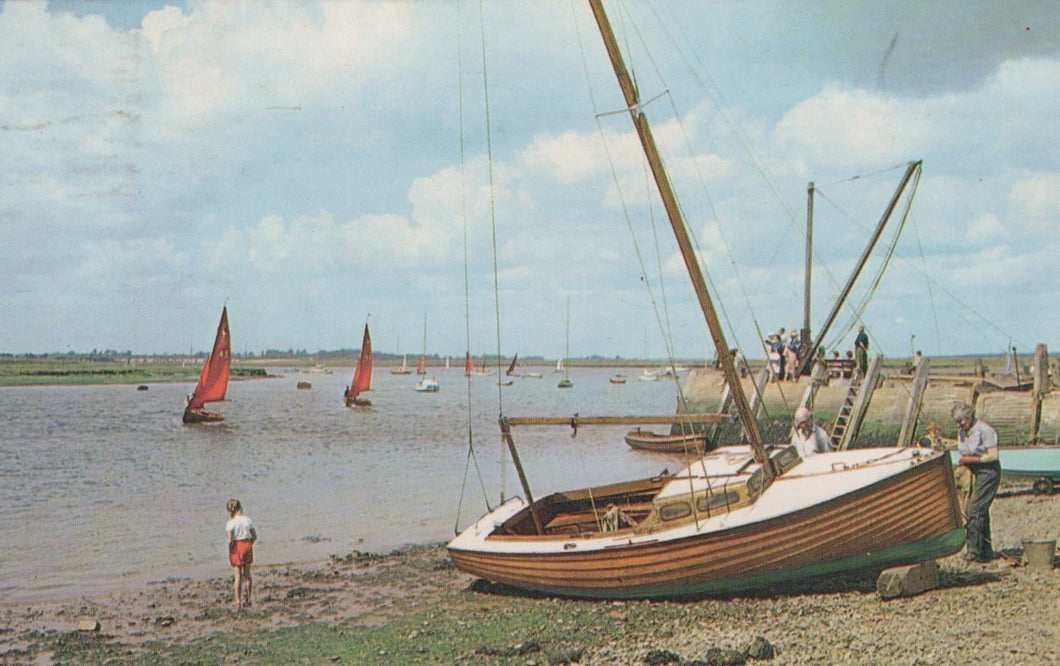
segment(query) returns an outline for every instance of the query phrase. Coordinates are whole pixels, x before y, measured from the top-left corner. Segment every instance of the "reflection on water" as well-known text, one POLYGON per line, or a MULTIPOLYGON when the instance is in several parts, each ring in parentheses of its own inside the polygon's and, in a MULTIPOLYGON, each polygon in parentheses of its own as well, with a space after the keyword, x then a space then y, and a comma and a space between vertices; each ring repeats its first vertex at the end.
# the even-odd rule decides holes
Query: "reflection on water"
MULTIPOLYGON (((672 382, 609 384, 613 369, 571 370, 574 389, 557 390, 555 374, 517 379, 512 386, 498 387, 495 377, 473 377, 469 387, 460 370, 436 371, 440 393, 417 393, 413 389, 418 377, 377 373, 371 394, 373 408, 353 410, 343 407, 342 390, 353 370, 330 375, 293 373, 273 379, 233 383, 228 402, 215 405, 228 419, 222 426, 185 426, 180 422, 185 397, 193 384, 154 384, 144 393, 133 385, 115 386, 0 388, 0 412, 5 415, 0 441, 0 555, 3 566, 0 595, 8 603, 65 598, 141 585, 152 580, 228 575, 224 504, 229 497, 240 498, 259 531, 256 565, 315 560, 353 551, 386 551, 406 544, 442 541, 496 504, 502 493, 522 494, 512 468, 501 474, 501 445, 496 420, 501 409, 507 416, 672 414, 677 392, 672 382), (458 516, 470 431, 486 496, 472 466, 458 516), (298 379, 312 381, 312 390, 296 390, 298 379)), ((576 439, 565 428, 532 428, 514 432, 535 497, 556 490, 651 475, 680 464, 676 458, 631 451, 622 441, 623 428, 581 428, 576 439)))

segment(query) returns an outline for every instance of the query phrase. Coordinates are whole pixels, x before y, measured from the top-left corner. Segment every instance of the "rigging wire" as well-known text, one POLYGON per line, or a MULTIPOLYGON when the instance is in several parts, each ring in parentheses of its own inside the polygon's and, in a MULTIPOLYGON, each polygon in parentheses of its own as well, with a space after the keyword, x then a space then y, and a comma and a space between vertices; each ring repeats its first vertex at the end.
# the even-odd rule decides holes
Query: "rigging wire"
MULTIPOLYGON (((491 127, 485 25, 483 0, 479 0, 479 15, 483 94, 485 114, 487 154, 490 206, 490 216, 495 306, 495 320, 498 355, 498 416, 503 417, 502 391, 500 384, 500 306, 499 301, 496 214, 493 162, 492 136, 491 127)), ((501 501, 506 497, 506 464, 507 448, 503 437, 500 437, 502 478, 501 501)))
MULTIPOLYGON (((840 330, 833 342, 847 336, 858 323, 862 322, 864 313, 882 281, 885 272, 895 251, 905 225, 909 217, 922 172, 918 169, 907 193, 904 197, 904 207, 900 222, 895 232, 872 281, 858 304, 854 305, 848 322, 840 330)), ((874 344, 879 342, 873 338, 874 344)))
MULTIPOLYGON (((750 141, 724 111, 724 98, 719 89, 707 73, 705 82, 699 75, 700 70, 707 71, 700 61, 698 66, 693 63, 670 31, 667 22, 662 20, 652 6, 648 4, 649 9, 656 18, 658 24, 696 82, 712 103, 716 112, 746 155, 749 162, 766 184, 768 190, 786 213, 791 226, 797 228, 795 213, 781 195, 779 189, 756 156, 750 141)), ((741 277, 734 258, 731 245, 725 235, 715 205, 709 195, 699 163, 691 149, 691 143, 672 96, 668 94, 674 113, 682 132, 702 187, 707 196, 708 205, 715 220, 721 238, 757 333, 759 343, 765 351, 764 333, 756 316, 744 281, 741 277)), ((660 81, 666 81, 661 68, 646 48, 647 57, 660 81)), ((733 321, 722 304, 720 308, 734 342, 736 338, 733 321)), ((781 248, 786 246, 784 234, 777 245, 770 263, 775 263, 781 248)), ((702 270, 714 293, 719 293, 708 271, 702 270)), ((698 240, 690 229, 697 255, 701 256, 698 240)), ((637 35, 644 41, 638 30, 637 35)), ((676 20, 675 25, 682 24, 676 20)))
POLYGON ((486 45, 485 24, 483 13, 483 0, 479 0, 483 92, 485 109, 485 115, 490 211, 493 280, 494 294, 498 381, 497 382, 498 417, 504 416, 503 401, 503 393, 500 380, 502 367, 501 350, 500 305, 496 213, 496 203, 494 177, 492 137, 486 45))
MULTIPOLYGON (((941 354, 942 347, 941 336, 941 329, 938 317, 938 311, 933 286, 933 282, 930 278, 925 281, 928 292, 935 329, 937 346, 937 350, 941 354)), ((913 229, 917 247, 924 275, 928 275, 927 264, 915 216, 913 219, 913 229)))
MULTIPOLYGON (((661 313, 647 269, 643 253, 636 235, 629 209, 601 119, 614 113, 601 113, 594 93, 581 34, 572 3, 572 12, 589 96, 601 141, 607 159, 615 189, 620 202, 625 222, 630 235, 641 276, 649 295, 649 299, 658 325, 663 332, 663 338, 670 361, 671 376, 674 380, 677 389, 679 404, 685 407, 687 403, 677 372, 672 337, 666 333, 670 330, 669 321, 669 310, 667 305, 663 283, 662 267, 654 208, 649 204, 649 211, 657 261, 663 312, 661 313), (665 315, 666 325, 662 321, 665 315)), ((650 179, 645 174, 645 187, 650 190, 650 179)), ((653 199, 649 193, 648 202, 653 199)))
MULTIPOLYGON (((921 276, 924 280, 927 286, 935 315, 935 323, 938 349, 942 350, 941 329, 937 318, 935 290, 940 291, 946 298, 960 306, 961 310, 952 315, 966 322, 991 329, 1003 338, 1012 339, 1012 334, 980 314, 977 309, 953 293, 929 274, 918 234, 917 245, 921 261, 920 266, 895 250, 893 256, 901 265, 921 276), (970 313, 970 317, 964 315, 970 313)), ((817 188, 816 193, 825 201, 831 204, 844 218, 859 226, 863 226, 835 201, 817 188)), ((899 168, 901 164, 894 167, 845 179, 837 182, 850 182, 873 175, 899 168)), ((826 269, 826 273, 831 279, 833 276, 826 269)), ((817 263, 823 263, 818 256, 817 263)))
MULTIPOLYGON (((458 27, 457 34, 458 113, 460 133, 459 150, 460 154, 461 214, 463 234, 465 312, 465 336, 467 352, 470 355, 470 302, 469 253, 467 215, 467 201, 465 181, 466 169, 464 115, 464 93, 462 68, 463 54, 462 42, 463 33, 458 27)), ((474 447, 474 435, 471 393, 471 376, 466 376, 467 401, 467 435, 468 447, 457 508, 454 533, 459 533, 459 523, 469 470, 473 464, 487 509, 492 511, 482 474, 474 447)), ((457 6, 458 26, 459 26, 460 2, 457 6)))
MULTIPOLYGON (((674 19, 667 21, 662 19, 652 3, 647 3, 648 10, 655 16, 657 23, 684 63, 688 72, 713 105, 719 117, 745 155, 753 170, 757 172, 764 182, 769 193, 786 215, 789 224, 776 245, 769 264, 774 264, 782 248, 787 246, 787 233, 792 229, 806 237, 799 225, 799 218, 788 202, 754 150, 752 142, 725 110, 728 105, 720 88, 709 74, 709 70, 699 58, 687 35, 681 28, 685 23, 674 19), (670 32, 670 25, 678 26, 678 30, 688 51, 692 53, 695 62, 687 56, 686 52, 670 32)), ((667 7, 672 9, 672 4, 664 3, 667 7)), ((759 338, 763 337, 759 328, 759 338)), ((655 66, 657 73, 661 68, 655 66)))
MULTIPOLYGON (((734 259, 731 246, 725 236, 720 223, 720 217, 709 194, 699 163, 691 147, 691 142, 672 95, 670 95, 668 87, 664 95, 669 99, 675 120, 682 132, 686 147, 694 165, 702 187, 707 198, 708 204, 718 226, 719 233, 736 277, 758 335, 761 344, 764 348, 764 335, 760 324, 755 316, 747 290, 734 259)), ((719 114, 733 133, 741 147, 745 150, 752 165, 759 173, 777 200, 788 213, 789 220, 794 220, 794 214, 780 195, 777 187, 759 163, 750 148, 749 142, 739 134, 735 126, 725 115, 720 104, 712 99, 719 114)), ((667 29, 664 21, 659 22, 667 36, 707 95, 711 97, 710 91, 698 78, 692 65, 667 29)), ((720 311, 734 343, 736 339, 734 324, 722 300, 718 299, 717 307, 720 311)), ((666 87, 666 78, 657 62, 652 56, 650 50, 645 49, 647 58, 664 88, 666 87)), ((702 273, 714 293, 719 294, 717 286, 714 282, 709 270, 699 262, 702 273)), ((693 229, 688 229, 697 257, 702 257, 702 250, 697 237, 693 229)), ((645 43, 642 35, 636 26, 636 22, 631 20, 632 29, 642 43, 645 43)), ((683 211, 683 206, 676 194, 678 208, 682 209, 682 216, 687 217, 683 211)), ((778 247, 771 262, 774 262, 782 244, 778 247)), ((728 350, 717 350, 718 353, 728 353, 728 350)), ((781 391, 782 401, 786 402, 781 391)))
MULTIPOLYGON (((648 205, 649 213, 652 224, 652 235, 654 240, 658 268, 660 297, 663 302, 662 312, 646 266, 645 258, 636 234, 630 212, 604 128, 601 122, 603 116, 612 115, 616 112, 601 113, 594 92, 585 54, 583 41, 577 23, 575 13, 575 27, 590 99, 598 129, 616 191, 630 235, 642 280, 647 288, 651 305, 658 325, 663 334, 663 340, 670 362, 671 376, 677 379, 672 338, 669 334, 669 313, 663 285, 662 264, 653 205, 648 205)), ((679 379, 676 383, 681 404, 686 404, 679 379)), ((645 185, 649 192, 648 201, 652 200, 650 193, 650 178, 645 174, 645 185)))

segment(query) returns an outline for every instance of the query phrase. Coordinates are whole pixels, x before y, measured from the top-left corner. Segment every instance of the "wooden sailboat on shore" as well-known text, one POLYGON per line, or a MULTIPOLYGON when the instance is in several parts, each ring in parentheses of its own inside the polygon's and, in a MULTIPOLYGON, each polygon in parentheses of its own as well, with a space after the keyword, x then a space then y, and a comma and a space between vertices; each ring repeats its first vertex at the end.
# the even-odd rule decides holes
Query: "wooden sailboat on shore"
MULTIPOLYGON (((447 549, 456 567, 473 575, 520 588, 573 597, 619 599, 718 594, 823 575, 915 563, 955 553, 963 546, 964 534, 948 456, 926 448, 889 447, 820 453, 803 460, 792 446, 765 446, 741 385, 696 256, 641 105, 600 0, 589 0, 594 14, 729 384, 749 445, 718 448, 677 473, 591 488, 555 493, 535 502, 512 439, 512 426, 556 424, 589 425, 587 418, 500 418, 500 426, 526 497, 509 499, 451 540, 447 549)), ((600 417, 592 421, 602 424, 638 423, 623 417, 600 417)), ((669 422, 694 422, 682 413, 669 422)))
POLYGON ((371 401, 360 397, 362 393, 370 390, 371 386, 373 363, 372 348, 368 324, 366 323, 359 357, 354 376, 349 387, 344 391, 345 403, 347 407, 367 407, 372 405, 371 401))
POLYGON ((205 363, 196 387, 189 397, 183 416, 183 422, 187 424, 221 422, 225 417, 219 413, 205 411, 204 407, 206 403, 224 401, 230 374, 231 356, 231 348, 230 333, 227 315, 227 307, 224 305, 212 350, 205 363))

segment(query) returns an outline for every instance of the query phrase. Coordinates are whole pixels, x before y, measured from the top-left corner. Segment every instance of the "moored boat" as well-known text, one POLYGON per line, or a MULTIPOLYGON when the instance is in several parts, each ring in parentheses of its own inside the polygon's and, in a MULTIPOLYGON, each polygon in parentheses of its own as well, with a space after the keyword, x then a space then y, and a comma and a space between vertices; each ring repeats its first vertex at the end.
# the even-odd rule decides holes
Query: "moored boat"
POLYGON ((432 376, 425 376, 415 385, 414 390, 418 392, 425 392, 432 393, 437 392, 441 389, 438 383, 432 376))
MULTIPOLYGON (((1034 492, 1038 494, 1053 494, 1056 484, 1060 484, 1060 446, 1050 445, 1040 445, 1036 446, 998 446, 1002 477, 1006 479, 1032 481, 1034 492)), ((955 448, 949 451, 953 465, 957 464, 961 454, 955 448)))
POLYGON ((402 364, 398 367, 391 370, 391 374, 396 375, 410 375, 413 371, 409 367, 407 361, 407 354, 403 356, 402 364))
POLYGON ((625 441, 631 448, 649 451, 669 453, 701 453, 711 448, 708 444, 708 438, 707 434, 694 433, 660 434, 638 428, 625 434, 625 441))

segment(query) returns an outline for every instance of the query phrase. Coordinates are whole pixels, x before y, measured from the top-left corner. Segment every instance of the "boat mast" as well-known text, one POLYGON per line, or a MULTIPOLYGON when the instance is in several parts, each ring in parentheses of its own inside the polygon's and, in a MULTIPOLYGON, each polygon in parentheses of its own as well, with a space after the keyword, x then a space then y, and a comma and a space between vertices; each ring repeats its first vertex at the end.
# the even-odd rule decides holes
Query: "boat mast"
POLYGON ((639 136, 683 258, 717 351, 740 418, 748 435, 756 460, 763 465, 770 478, 775 475, 764 447, 760 430, 751 410, 734 365, 731 354, 701 271, 667 174, 663 166, 646 117, 642 112, 637 90, 627 70, 610 24, 600 0, 588 0, 594 15, 633 122, 639 136))
POLYGON ((812 274, 812 251, 815 183, 811 181, 808 185, 807 192, 807 216, 805 258, 804 293, 804 321, 801 333, 801 340, 804 346, 808 344, 811 334, 811 296, 812 274))

